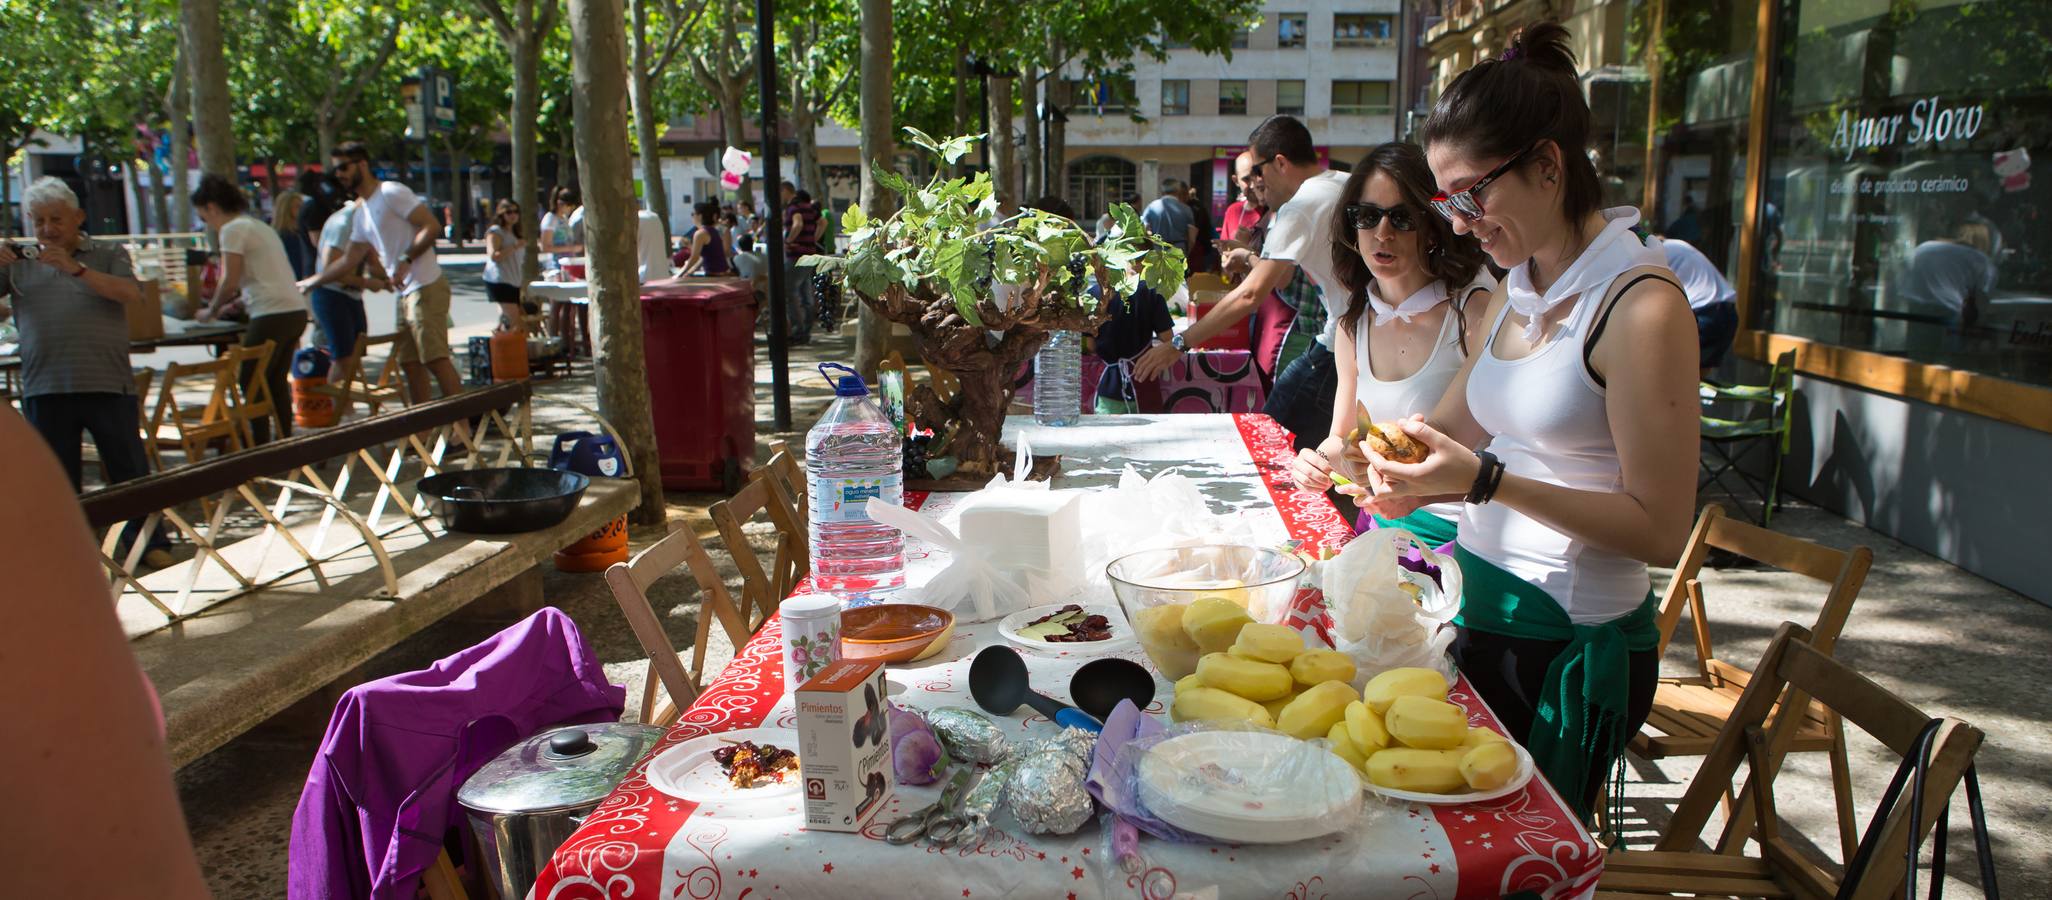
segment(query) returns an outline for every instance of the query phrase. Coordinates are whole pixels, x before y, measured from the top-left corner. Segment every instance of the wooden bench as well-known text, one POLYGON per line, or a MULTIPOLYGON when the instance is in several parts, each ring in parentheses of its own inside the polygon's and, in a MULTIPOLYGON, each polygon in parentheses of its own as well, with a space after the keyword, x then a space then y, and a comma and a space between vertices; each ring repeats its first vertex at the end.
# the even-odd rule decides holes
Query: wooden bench
MULTIPOLYGON (((540 568, 557 551, 633 509, 639 496, 632 481, 596 478, 569 519, 547 530, 512 535, 470 535, 443 531, 405 492, 415 471, 439 466, 440 446, 393 464, 371 453, 392 443, 398 456, 427 445, 417 435, 477 416, 496 416, 529 398, 527 383, 513 381, 116 485, 81 498, 93 528, 118 533, 121 522, 214 497, 222 510, 239 498, 271 524, 260 533, 204 550, 192 560, 154 574, 115 576, 124 591, 116 601, 135 653, 162 698, 170 760, 181 767, 330 686, 405 638, 487 596, 521 596, 538 606, 540 568), (252 485, 276 488, 295 477, 308 479, 287 491, 300 495, 326 488, 328 514, 277 517, 257 503, 252 485), (339 458, 365 469, 392 465, 401 475, 354 494, 314 470, 339 458), (333 537, 367 529, 378 538, 333 546, 333 537), (385 523, 370 526, 372 508, 382 505, 385 523)), ((217 520, 204 531, 180 521, 180 529, 199 541, 220 526, 217 520)), ((466 462, 488 455, 474 446, 466 462)))

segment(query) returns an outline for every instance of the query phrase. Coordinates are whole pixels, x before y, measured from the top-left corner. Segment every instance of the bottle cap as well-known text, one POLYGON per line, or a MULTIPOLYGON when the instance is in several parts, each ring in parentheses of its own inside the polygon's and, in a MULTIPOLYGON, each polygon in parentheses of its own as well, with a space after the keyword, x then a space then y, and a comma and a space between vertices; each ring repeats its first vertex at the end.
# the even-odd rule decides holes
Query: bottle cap
POLYGON ((855 370, 837 363, 821 363, 818 368, 823 376, 834 386, 836 397, 852 397, 867 396, 869 392, 865 381, 855 370), (846 373, 837 376, 830 369, 846 373))

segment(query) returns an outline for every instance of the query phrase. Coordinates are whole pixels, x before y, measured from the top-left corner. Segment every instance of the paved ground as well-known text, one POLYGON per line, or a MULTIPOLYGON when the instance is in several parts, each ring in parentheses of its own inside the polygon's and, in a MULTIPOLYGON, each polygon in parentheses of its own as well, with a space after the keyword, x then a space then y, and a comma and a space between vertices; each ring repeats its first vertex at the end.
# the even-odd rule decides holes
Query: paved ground
MULTIPOLYGON (((1776 529, 1833 546, 1868 545, 1877 559, 1839 648, 1839 658, 1933 714, 1957 715, 1988 731, 1979 760, 2003 886, 2014 897, 2052 897, 2052 839, 2043 826, 2052 816, 2052 705, 2044 686, 2052 682, 2052 610, 1829 513, 1797 506, 1776 517, 1776 529)), ((180 771, 178 782, 201 861, 218 896, 225 898, 283 897, 289 820, 319 735, 270 731, 246 735, 180 771)), ((1823 589, 1786 574, 1740 567, 1705 575, 1708 614, 1720 656, 1750 667, 1779 621, 1813 621, 1823 589)), ((630 682, 630 705, 638 695, 643 657, 598 576, 546 574, 547 599, 576 619, 617 680, 630 682)), ((1823 758, 1796 757, 1776 792, 1783 815, 1832 857, 1838 856, 1823 758)), ((1642 843, 1651 838, 1695 770, 1688 760, 1634 765, 1627 819, 1628 836, 1642 843)), ((413 669, 491 634, 497 624, 448 621, 421 633, 371 664, 371 677, 413 669)), ((791 369, 797 438, 831 398, 811 366, 852 355, 845 337, 825 337, 793 354, 791 369)), ((450 259, 456 282, 457 337, 485 333, 493 311, 483 300, 473 260, 450 259)), ((1873 741, 1856 735, 1851 749, 1862 824, 1895 762, 1873 741)), ((691 643, 696 590, 677 587, 654 598, 679 649, 691 643)), ((1951 889, 1972 891, 1975 878, 1962 803, 1955 805, 1951 889)), ((572 393, 590 402, 589 373, 539 388, 541 420, 573 414, 547 400, 572 393)), ((671 520, 698 526, 713 495, 672 493, 671 520)), ((758 347, 757 419, 763 447, 771 435, 766 353, 758 347)), ((1672 672, 1694 668, 1682 636, 1666 664, 1672 672)), ((661 535, 656 528, 634 534, 637 549, 661 535)), ((732 650, 717 640, 708 651, 721 660, 732 650)), ((373 303, 372 326, 377 331, 380 313, 373 303)))

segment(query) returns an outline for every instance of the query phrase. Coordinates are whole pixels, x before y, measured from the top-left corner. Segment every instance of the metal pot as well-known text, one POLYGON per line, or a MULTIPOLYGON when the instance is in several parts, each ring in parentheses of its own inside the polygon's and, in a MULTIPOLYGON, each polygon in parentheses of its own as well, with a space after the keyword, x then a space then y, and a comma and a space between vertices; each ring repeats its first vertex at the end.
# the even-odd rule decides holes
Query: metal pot
POLYGON ((502 467, 450 471, 420 479, 417 491, 449 530, 470 533, 513 533, 540 530, 560 523, 574 511, 590 480, 585 475, 542 468, 502 467))
POLYGON ((525 897, 552 854, 664 733, 662 728, 622 722, 552 728, 507 750, 464 782, 456 797, 467 813, 487 871, 500 897, 525 897))

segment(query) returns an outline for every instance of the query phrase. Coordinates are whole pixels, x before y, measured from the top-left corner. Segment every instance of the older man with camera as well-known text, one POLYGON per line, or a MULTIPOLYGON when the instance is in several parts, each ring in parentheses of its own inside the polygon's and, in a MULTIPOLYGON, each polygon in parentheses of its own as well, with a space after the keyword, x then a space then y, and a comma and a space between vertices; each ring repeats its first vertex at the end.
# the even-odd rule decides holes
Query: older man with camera
MULTIPOLYGON (((0 243, 0 296, 7 297, 20 332, 23 414, 55 452, 76 490, 82 487, 81 435, 90 434, 112 483, 146 475, 149 466, 141 437, 135 382, 129 360, 129 332, 125 305, 142 301, 142 286, 133 276, 127 252, 118 245, 97 243, 81 231, 86 217, 74 192, 61 179, 45 177, 31 184, 24 197, 37 242, 32 245, 0 243)), ((144 559, 154 565, 169 564, 169 556, 160 549, 151 549, 144 559)))

